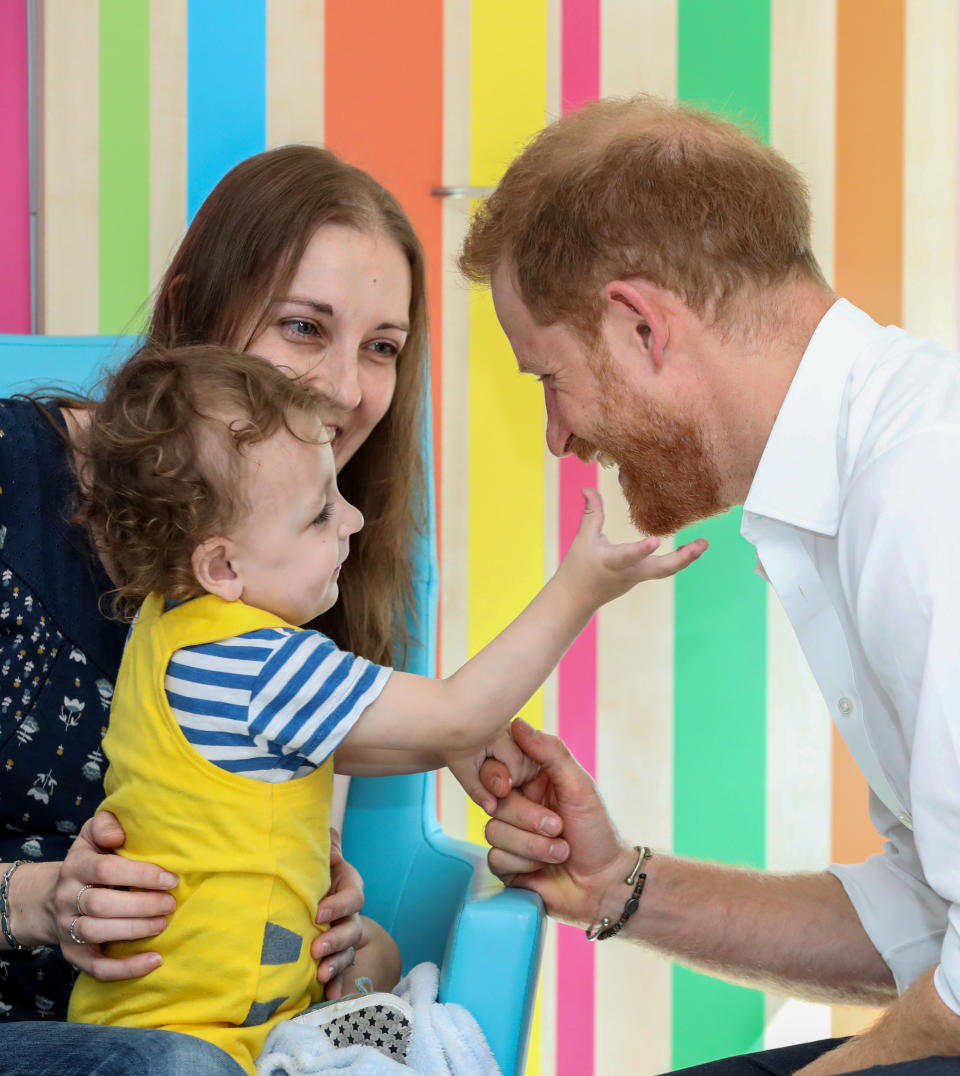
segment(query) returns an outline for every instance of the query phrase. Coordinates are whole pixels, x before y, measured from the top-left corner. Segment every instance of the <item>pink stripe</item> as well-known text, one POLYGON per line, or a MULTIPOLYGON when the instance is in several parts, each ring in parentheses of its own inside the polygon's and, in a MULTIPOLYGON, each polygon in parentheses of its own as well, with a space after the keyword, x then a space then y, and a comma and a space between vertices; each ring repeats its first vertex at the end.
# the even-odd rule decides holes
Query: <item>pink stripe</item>
POLYGON ((562 107, 564 114, 600 96, 600 0, 563 0, 562 17, 562 82, 561 89, 562 107))
MULTIPOLYGON (((581 930, 560 926, 557 939, 557 1031, 556 1076, 591 1076, 594 1071, 595 1032, 594 1019, 595 976, 594 950, 581 930)), ((586 769, 596 775, 596 695, 597 687, 596 622, 594 618, 568 652, 558 671, 558 733, 586 769)), ((564 113, 598 97, 600 74, 600 0, 562 0, 562 65, 561 96, 564 113)), ((581 487, 597 485, 597 467, 571 457, 560 460, 559 531, 560 550, 565 552, 577 531, 582 513, 581 487)))
POLYGON ((30 332, 29 167, 29 154, 26 2, 0 3, 0 332, 26 333, 30 332))
MULTIPOLYGON (((594 618, 572 646, 560 664, 558 678, 558 732, 580 762, 592 775, 596 774, 596 621, 594 618)), ((571 455, 560 462, 560 502, 559 537, 561 550, 565 552, 576 534, 582 514, 583 500, 581 492, 583 486, 597 486, 597 465, 584 463, 571 455)))

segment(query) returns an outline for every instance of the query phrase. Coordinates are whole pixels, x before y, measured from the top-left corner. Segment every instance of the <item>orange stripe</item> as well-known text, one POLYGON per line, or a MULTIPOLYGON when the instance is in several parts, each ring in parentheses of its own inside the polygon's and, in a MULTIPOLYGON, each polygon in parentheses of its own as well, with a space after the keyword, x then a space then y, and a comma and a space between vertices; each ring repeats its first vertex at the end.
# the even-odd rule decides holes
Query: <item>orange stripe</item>
POLYGON ((902 323, 902 312, 904 77, 904 0, 845 0, 837 5, 836 231, 835 269, 837 290, 882 323, 902 323))
POLYGON ((411 220, 426 252, 428 304, 432 330, 430 339, 434 425, 434 473, 440 474, 441 418, 442 218, 440 201, 429 193, 442 182, 443 80, 443 0, 419 0, 415 19, 406 5, 390 0, 364 0, 361 18, 358 6, 339 2, 326 4, 325 45, 325 144, 345 159, 369 172, 398 198, 411 220))
MULTIPOLYGON (((837 5, 835 289, 882 323, 902 323, 903 306, 904 64, 905 0, 840 0, 837 5)), ((859 862, 880 848, 881 840, 869 821, 867 785, 838 733, 833 729, 831 858, 836 862, 859 862)), ((833 1007, 833 1035, 856 1033, 876 1015, 870 1010, 833 1007)))
MULTIPOLYGON (((902 315, 904 76, 904 0, 845 0, 837 5, 837 71, 835 276, 837 291, 883 323, 900 323, 902 315)), ((855 863, 878 849, 880 841, 867 816, 867 786, 835 729, 833 736, 833 802, 832 855, 835 861, 855 863)))

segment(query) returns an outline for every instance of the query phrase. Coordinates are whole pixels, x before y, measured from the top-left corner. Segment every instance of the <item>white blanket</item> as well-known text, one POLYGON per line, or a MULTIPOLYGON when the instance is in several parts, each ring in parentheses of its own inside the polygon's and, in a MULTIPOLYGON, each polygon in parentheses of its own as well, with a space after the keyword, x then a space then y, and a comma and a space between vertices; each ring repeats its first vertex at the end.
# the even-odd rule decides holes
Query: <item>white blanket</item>
POLYGON ((322 1030, 292 1023, 280 1024, 271 1032, 257 1061, 257 1076, 315 1076, 346 1071, 357 1076, 384 1076, 415 1073, 425 1076, 500 1076, 500 1071, 480 1028, 473 1016, 459 1004, 438 1002, 439 969, 433 963, 421 963, 400 981, 394 992, 413 1007, 413 1022, 407 1064, 400 1064, 368 1046, 335 1047, 322 1030))

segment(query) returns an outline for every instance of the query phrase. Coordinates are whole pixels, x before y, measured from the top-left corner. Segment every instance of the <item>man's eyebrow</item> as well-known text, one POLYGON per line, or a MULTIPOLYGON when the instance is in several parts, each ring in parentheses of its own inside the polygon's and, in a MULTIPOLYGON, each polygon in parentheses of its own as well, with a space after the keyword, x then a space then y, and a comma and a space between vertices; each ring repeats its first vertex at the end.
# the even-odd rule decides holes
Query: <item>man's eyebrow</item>
MULTIPOLYGON (((331 304, 318 302, 310 299, 294 297, 288 297, 277 301, 280 303, 286 303, 308 307, 317 313, 332 317, 335 313, 331 304)), ((409 324, 402 323, 383 322, 376 326, 376 331, 391 329, 407 333, 409 332, 409 324)))

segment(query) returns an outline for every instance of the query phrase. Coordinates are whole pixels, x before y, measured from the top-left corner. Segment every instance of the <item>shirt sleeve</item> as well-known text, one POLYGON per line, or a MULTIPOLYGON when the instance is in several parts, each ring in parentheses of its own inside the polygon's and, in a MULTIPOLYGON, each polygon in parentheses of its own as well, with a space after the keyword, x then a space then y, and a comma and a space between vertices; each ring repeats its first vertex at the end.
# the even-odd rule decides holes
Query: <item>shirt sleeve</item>
POLYGON ((912 835, 872 796, 872 816, 886 842, 883 853, 858 866, 832 868, 849 895, 868 935, 888 964, 901 991, 923 971, 940 961, 935 980, 940 997, 955 1012, 960 1013, 960 653, 960 550, 960 499, 951 487, 960 471, 960 431, 942 426, 886 450, 855 479, 843 508, 839 535, 842 582, 868 664, 897 719, 909 781, 909 801, 913 822, 912 835))
POLYGON ((250 694, 249 727, 257 744, 268 749, 272 746, 294 752, 318 767, 329 757, 384 688, 392 670, 338 649, 329 638, 315 631, 299 631, 283 641, 264 665, 250 694))

